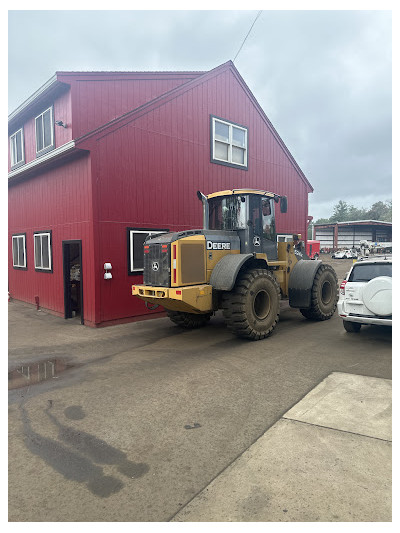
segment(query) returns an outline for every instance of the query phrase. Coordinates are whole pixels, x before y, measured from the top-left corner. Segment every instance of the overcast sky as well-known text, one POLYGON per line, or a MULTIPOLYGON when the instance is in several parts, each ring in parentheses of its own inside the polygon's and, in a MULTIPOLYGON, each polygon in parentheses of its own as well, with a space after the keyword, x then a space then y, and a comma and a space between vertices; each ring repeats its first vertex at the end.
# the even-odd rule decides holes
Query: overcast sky
MULTIPOLYGON (((309 214, 316 219, 330 216, 336 203, 341 199, 358 207, 370 207, 375 201, 392 199, 391 130, 392 126, 391 87, 392 58, 391 11, 298 11, 262 11, 235 62, 237 68, 314 188, 314 193, 309 195, 309 214)), ((9 11, 9 113, 15 109, 58 71, 134 70, 209 70, 235 57, 258 11, 73 11, 9 11)))

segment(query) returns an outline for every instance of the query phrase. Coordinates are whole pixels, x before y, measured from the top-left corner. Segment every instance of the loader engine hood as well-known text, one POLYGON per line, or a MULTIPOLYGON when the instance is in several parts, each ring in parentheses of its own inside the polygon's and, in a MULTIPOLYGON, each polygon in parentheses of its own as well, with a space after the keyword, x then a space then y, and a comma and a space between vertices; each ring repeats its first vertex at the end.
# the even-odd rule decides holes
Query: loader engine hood
POLYGON ((207 261, 214 256, 220 257, 228 253, 240 253, 240 240, 235 231, 228 231, 201 229, 178 232, 164 233, 145 240, 144 247, 144 264, 143 283, 148 286, 169 287, 191 285, 206 283, 209 276, 207 269, 207 261))

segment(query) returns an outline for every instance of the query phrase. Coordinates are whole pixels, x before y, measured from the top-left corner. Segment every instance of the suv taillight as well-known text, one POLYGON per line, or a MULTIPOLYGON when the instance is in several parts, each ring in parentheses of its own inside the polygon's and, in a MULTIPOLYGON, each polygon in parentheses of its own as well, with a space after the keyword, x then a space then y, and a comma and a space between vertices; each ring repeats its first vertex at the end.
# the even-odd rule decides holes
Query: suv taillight
POLYGON ((343 280, 340 286, 340 294, 344 295, 345 293, 345 286, 347 282, 347 280, 343 280))

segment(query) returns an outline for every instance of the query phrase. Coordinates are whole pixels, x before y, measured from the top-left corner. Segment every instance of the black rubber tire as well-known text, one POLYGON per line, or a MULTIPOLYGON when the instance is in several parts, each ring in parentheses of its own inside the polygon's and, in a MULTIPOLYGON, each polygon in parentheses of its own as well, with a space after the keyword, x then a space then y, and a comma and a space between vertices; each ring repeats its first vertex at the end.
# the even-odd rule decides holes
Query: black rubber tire
POLYGON ((280 301, 280 288, 274 276, 270 271, 262 269, 252 269, 239 274, 237 281, 233 290, 229 292, 224 293, 222 297, 222 307, 223 313, 228 329, 232 331, 235 335, 252 340, 259 340, 268 337, 274 329, 279 319, 280 301))
POLYGON ((187 329, 196 329, 205 326, 208 322, 210 320, 211 314, 195 314, 184 312, 175 311, 167 310, 167 314, 171 321, 177 325, 183 327, 187 329))
POLYGON ((338 298, 338 283, 337 276, 333 268, 329 265, 325 264, 321 264, 316 273, 313 283, 311 293, 311 304, 310 308, 304 309, 300 309, 301 314, 308 319, 320 321, 330 319, 336 310, 338 298))
POLYGON ((355 333, 359 332, 361 328, 361 324, 356 322, 352 322, 343 320, 343 325, 345 330, 349 333, 355 333))

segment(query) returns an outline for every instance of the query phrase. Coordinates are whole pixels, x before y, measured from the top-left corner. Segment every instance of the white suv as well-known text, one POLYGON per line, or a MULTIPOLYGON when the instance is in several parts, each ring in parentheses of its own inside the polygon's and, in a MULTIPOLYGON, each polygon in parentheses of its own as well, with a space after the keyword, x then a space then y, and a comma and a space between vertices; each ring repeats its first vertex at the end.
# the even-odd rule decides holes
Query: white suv
POLYGON ((337 306, 339 315, 343 320, 343 326, 347 332, 358 332, 363 324, 370 324, 392 326, 392 258, 388 256, 370 257, 355 262, 340 286, 339 299, 337 306))

